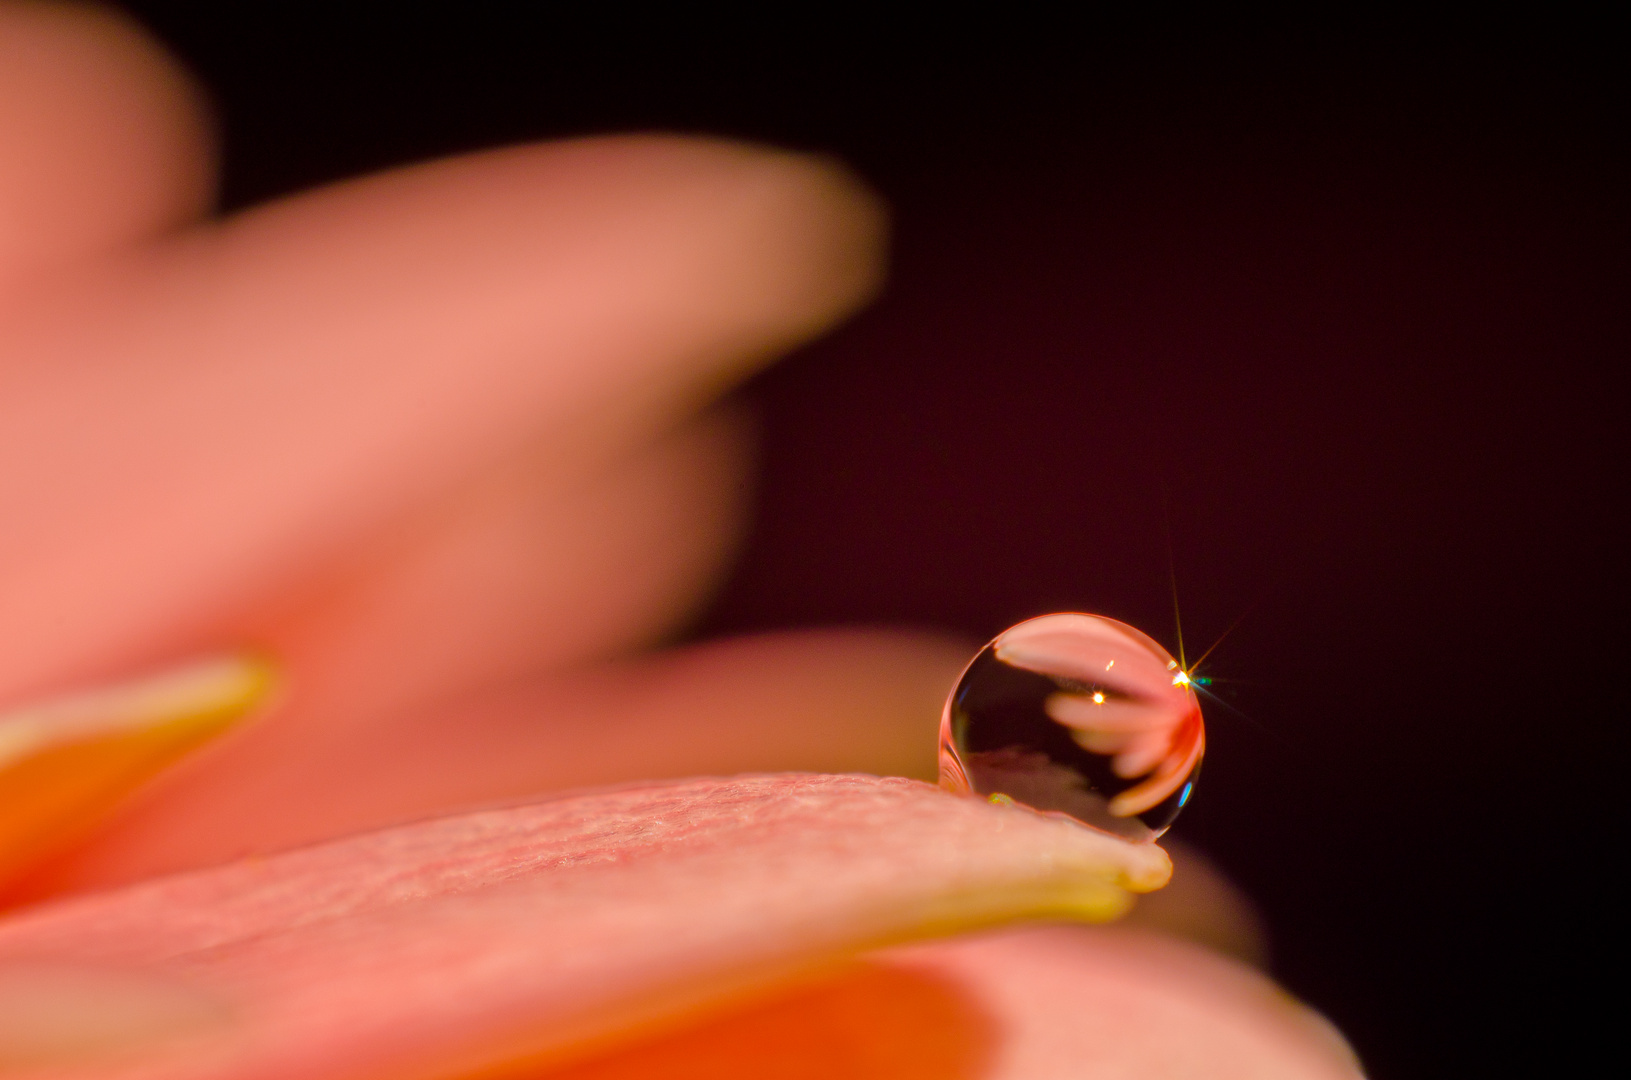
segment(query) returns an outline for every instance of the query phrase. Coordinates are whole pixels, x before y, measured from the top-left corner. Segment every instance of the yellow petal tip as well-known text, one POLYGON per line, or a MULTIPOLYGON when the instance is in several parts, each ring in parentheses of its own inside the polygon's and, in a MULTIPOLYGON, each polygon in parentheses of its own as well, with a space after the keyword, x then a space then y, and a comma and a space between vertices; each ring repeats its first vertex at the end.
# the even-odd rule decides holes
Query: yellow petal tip
POLYGON ((0 883, 7 882, 88 831, 143 784, 198 747, 220 735, 266 702, 276 682, 274 665, 260 656, 237 654, 200 659, 143 678, 23 704, 0 713, 0 883))

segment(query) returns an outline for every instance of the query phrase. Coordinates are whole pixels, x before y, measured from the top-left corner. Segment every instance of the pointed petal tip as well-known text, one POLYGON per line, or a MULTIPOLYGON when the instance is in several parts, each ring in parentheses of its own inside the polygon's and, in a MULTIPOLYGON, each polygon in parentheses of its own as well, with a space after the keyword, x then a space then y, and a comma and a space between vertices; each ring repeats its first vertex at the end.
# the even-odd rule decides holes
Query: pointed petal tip
POLYGON ((25 704, 0 713, 0 884, 8 883, 91 830, 121 803, 164 770, 223 733, 267 702, 277 681, 271 661, 247 653, 202 659, 144 678, 25 704))

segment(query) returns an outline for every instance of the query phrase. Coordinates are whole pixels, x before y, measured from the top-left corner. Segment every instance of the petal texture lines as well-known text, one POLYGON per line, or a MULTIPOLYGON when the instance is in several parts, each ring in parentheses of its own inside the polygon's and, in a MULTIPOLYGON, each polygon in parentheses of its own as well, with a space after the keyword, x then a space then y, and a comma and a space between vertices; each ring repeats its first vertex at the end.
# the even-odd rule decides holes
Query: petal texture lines
POLYGON ((178 1057, 58 1068, 50 1077, 199 1080, 464 1077, 515 1062, 562 1062, 822 968, 879 945, 1026 917, 1112 918, 1128 907, 1129 891, 1159 887, 1171 869, 1164 853, 1029 812, 951 796, 923 783, 867 777, 783 774, 691 781, 597 793, 408 826, 49 906, 10 920, 0 931, 0 959, 113 966, 185 981, 231 1002, 239 1023, 178 1057))

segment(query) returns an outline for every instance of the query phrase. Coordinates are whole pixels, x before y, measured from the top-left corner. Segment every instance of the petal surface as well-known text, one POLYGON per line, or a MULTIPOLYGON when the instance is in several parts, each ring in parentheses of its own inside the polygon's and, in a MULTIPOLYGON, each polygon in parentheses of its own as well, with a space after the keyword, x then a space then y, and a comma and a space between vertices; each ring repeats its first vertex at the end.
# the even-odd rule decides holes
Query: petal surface
POLYGON ((235 640, 291 591, 358 558, 408 518, 529 449, 551 463, 567 488, 655 438, 768 357, 825 327, 869 297, 878 280, 882 216, 869 194, 839 168, 813 159, 706 140, 629 137, 510 149, 412 167, 279 201, 89 269, 19 311, 0 311, 0 496, 9 516, 0 544, 0 699, 22 699, 235 640))
POLYGON ((711 1080, 746 1077, 786 1080, 1145 1080, 1354 1080, 1362 1074, 1347 1044, 1323 1018, 1293 1001, 1260 974, 1203 950, 1145 934, 1114 929, 1052 927, 1009 930, 888 950, 834 975, 585 1062, 560 1068, 509 1074, 504 1080, 711 1080))
POLYGON ((156 677, 57 700, 40 707, 0 713, 0 895, 42 860, 96 828, 113 808, 157 774, 249 713, 266 697, 273 676, 265 665, 249 657, 223 657, 201 661, 156 677))
POLYGON ((780 771, 862 772, 930 778, 935 775, 934 738, 944 691, 971 651, 965 643, 925 634, 853 629, 786 632, 711 642, 519 681, 484 693, 402 712, 376 711, 357 722, 335 706, 385 691, 370 685, 294 684, 285 711, 237 732, 178 768, 85 840, 37 870, 8 895, 15 901, 126 883, 408 822, 585 787, 706 775, 780 771))
POLYGON ((962 988, 999 1031, 985 1080, 1144 1080, 1153 1076, 1220 1080, 1355 1080, 1363 1075, 1350 1049, 1329 1022, 1290 997, 1259 972, 1196 946, 1147 933, 1075 928, 1035 928, 912 947, 893 954, 895 962, 925 978, 935 976, 962 988))
POLYGON ((98 4, 0 3, 0 308, 23 281, 146 239, 204 214, 213 191, 214 157, 201 96, 163 50, 127 17, 98 4))
POLYGON ((98 965, 186 983, 229 1003, 239 1022, 168 1056, 58 1066, 41 1077, 209 1080, 463 1077, 503 1066, 566 1060, 773 986, 880 945, 1025 917, 1113 918, 1130 904, 1129 890, 1159 888, 1171 870, 1164 852, 1020 810, 959 798, 919 782, 852 776, 784 774, 701 780, 584 795, 405 827, 61 903, 11 917, 0 928, 0 962, 98 965))

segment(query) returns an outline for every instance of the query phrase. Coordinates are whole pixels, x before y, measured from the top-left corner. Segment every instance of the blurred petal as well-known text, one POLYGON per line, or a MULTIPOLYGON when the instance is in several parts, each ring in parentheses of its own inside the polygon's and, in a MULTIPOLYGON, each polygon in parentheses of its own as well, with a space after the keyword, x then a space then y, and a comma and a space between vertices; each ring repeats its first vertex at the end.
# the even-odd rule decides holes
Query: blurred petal
POLYGON ((267 666, 253 659, 230 657, 197 662, 148 679, 48 701, 0 715, 0 890, 43 858, 99 825, 110 809, 166 767, 250 712, 265 696, 271 680, 267 666))
POLYGON ((1172 880, 1161 890, 1140 899, 1123 924, 1191 941, 1260 968, 1267 965, 1270 946, 1266 924, 1247 894, 1229 879, 1218 866, 1194 847, 1174 840, 1170 834, 1161 841, 1173 863, 1172 880))
POLYGON ((27 275, 54 269, 142 240, 199 216, 207 206, 213 183, 213 162, 202 102, 187 78, 151 39, 129 20, 108 8, 85 4, 0 3, 0 291, 16 288, 27 275))
POLYGON ((267 1078, 454 1077, 507 1064, 563 1060, 747 996, 880 944, 1023 917, 1058 915, 1105 920, 1126 909, 1128 889, 1158 888, 1169 871, 1164 853, 1027 811, 958 798, 916 781, 797 774, 688 782, 588 795, 396 829, 49 906, 0 923, 0 958, 121 966, 189 982, 232 1003, 238 1021, 213 1041, 127 1067, 60 1070, 53 1077, 267 1078))
POLYGON ((1085 1076, 1114 1080, 1152 1077, 1235 1078, 1255 1080, 1352 1080, 1363 1075, 1350 1049, 1328 1021, 1296 1002, 1257 971, 1195 946, 1136 931, 1056 928, 1015 931, 898 950, 889 959, 920 975, 937 976, 959 986, 993 1018, 1000 1033, 988 1080, 1072 1080, 1085 1076))
POLYGON ((183 1049, 187 1039, 231 1024, 231 1012, 220 999, 182 982, 118 969, 22 962, 0 965, 0 1071, 9 1076, 24 1070, 146 1052, 183 1049))
POLYGON ((562 489, 551 462, 532 454, 461 491, 456 499, 425 512, 410 528, 245 630, 252 639, 283 659, 302 686, 307 707, 326 714, 325 724, 436 701, 516 677, 618 655, 669 633, 709 594, 734 551, 746 514, 751 436, 745 417, 735 410, 716 409, 562 489))
MULTIPOLYGON (((276 848, 350 831, 334 827, 333 800, 352 807, 390 781, 408 746, 390 730, 393 723, 434 709, 450 726, 430 753, 456 752, 468 736, 451 701, 549 665, 627 646, 670 625, 714 578, 740 520, 744 437, 734 416, 714 414, 618 466, 614 474, 564 494, 536 483, 541 468, 529 461, 483 483, 338 581, 321 583, 253 637, 279 658, 286 689, 272 713, 144 795, 132 825, 106 830, 72 861, 81 868, 105 856, 143 876, 276 848)), ((207 732, 166 723, 149 732, 62 750, 28 766, 36 794, 52 787, 52 801, 72 810, 72 829, 39 830, 59 815, 37 813, 39 798, 24 799, 22 773, 11 772, 0 787, 0 822, 16 818, 36 840, 26 858, 0 835, 0 885, 6 865, 23 866, 46 849, 83 836, 143 781, 200 743, 207 732)), ((355 827, 391 823, 450 808, 434 798, 447 784, 431 784, 428 798, 410 799, 409 813, 378 801, 355 827)), ((527 795, 562 786, 560 756, 551 753, 540 781, 502 794, 527 795)), ((32 883, 7 898, 38 894, 43 884, 38 870, 32 883)))
POLYGON ((31 897, 128 881, 426 817, 560 789, 654 778, 780 770, 897 772, 929 779, 935 775, 935 734, 944 693, 970 655, 967 644, 929 635, 857 630, 784 633, 710 643, 641 659, 540 678, 460 703, 437 703, 417 713, 381 715, 353 728, 331 730, 315 712, 300 726, 275 720, 219 746, 101 832, 93 842, 27 883, 31 897))
POLYGON ((506 1072, 505 1080, 746 1080, 987 1080, 1000 1036, 997 1022, 962 984, 927 968, 873 961, 848 966, 840 973, 708 1018, 694 1025, 564 1067, 506 1072))
POLYGON ((657 1077, 673 1080, 769 1077, 785 1080, 1118 1080, 1175 1077, 1198 1080, 1353 1080, 1362 1074, 1349 1048, 1331 1026, 1254 972, 1191 948, 1123 930, 1053 928, 997 932, 974 938, 902 947, 875 955, 841 973, 582 1063, 509 1075, 509 1080, 617 1080, 657 1077))
POLYGON ((233 639, 306 579, 337 571, 407 519, 529 448, 556 465, 561 484, 598 474, 773 353, 825 327, 869 295, 878 278, 879 214, 870 196, 838 168, 803 157, 702 140, 625 137, 507 150, 409 168, 286 200, 112 264, 7 320, 0 344, 0 500, 9 514, 0 554, 0 698, 36 692, 233 639))

